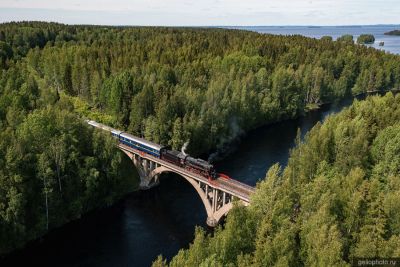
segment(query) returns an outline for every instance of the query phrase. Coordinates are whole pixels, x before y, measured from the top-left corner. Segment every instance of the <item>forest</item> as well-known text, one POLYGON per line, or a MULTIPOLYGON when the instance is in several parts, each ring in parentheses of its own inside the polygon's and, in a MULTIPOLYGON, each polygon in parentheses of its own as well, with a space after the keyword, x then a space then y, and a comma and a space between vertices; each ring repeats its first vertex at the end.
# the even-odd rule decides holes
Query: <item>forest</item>
POLYGON ((226 146, 250 130, 269 123, 296 117, 320 105, 367 92, 381 92, 400 87, 400 61, 398 56, 355 44, 346 37, 333 42, 331 38, 315 39, 298 36, 286 36, 268 35, 239 30, 190 28, 83 26, 36 22, 0 23, 0 256, 22 246, 28 241, 43 235, 51 229, 78 218, 88 211, 110 205, 130 191, 134 190, 137 182, 123 155, 114 149, 115 141, 91 129, 83 121, 88 118, 99 121, 178 150, 185 142, 189 142, 188 152, 193 155, 207 155, 226 146))
MULTIPOLYGON (((212 236, 197 228, 195 239, 188 250, 182 250, 174 257, 169 266, 346 266, 350 266, 356 258, 391 258, 400 257, 400 96, 389 93, 383 97, 375 96, 355 103, 338 114, 329 117, 323 124, 319 123, 308 133, 302 142, 298 136, 296 148, 292 150, 287 167, 283 169, 278 165, 272 166, 267 173, 265 179, 258 183, 249 207, 237 206, 229 213, 224 227, 219 227, 212 236)), ((168 266, 166 262, 161 256, 153 263, 154 267, 168 266)))

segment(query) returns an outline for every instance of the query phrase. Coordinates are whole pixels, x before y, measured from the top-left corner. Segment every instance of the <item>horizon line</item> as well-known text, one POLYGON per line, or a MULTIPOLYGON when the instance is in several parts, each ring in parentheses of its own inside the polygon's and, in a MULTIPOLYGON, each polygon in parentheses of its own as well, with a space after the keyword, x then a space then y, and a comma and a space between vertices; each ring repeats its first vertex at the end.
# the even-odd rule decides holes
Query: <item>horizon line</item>
POLYGON ((83 23, 85 24, 79 23, 67 23, 55 21, 35 20, 12 20, 0 22, 0 24, 15 23, 29 23, 33 22, 48 23, 52 23, 61 24, 69 26, 95 26, 118 27, 197 27, 201 28, 208 27, 347 27, 378 26, 400 26, 400 22, 399 24, 388 23, 388 24, 383 23, 371 24, 346 24, 326 25, 320 24, 322 25, 314 24, 297 24, 267 25, 206 25, 173 25, 175 24, 167 25, 161 25, 139 24, 121 24, 117 25, 109 24, 91 24, 83 23))

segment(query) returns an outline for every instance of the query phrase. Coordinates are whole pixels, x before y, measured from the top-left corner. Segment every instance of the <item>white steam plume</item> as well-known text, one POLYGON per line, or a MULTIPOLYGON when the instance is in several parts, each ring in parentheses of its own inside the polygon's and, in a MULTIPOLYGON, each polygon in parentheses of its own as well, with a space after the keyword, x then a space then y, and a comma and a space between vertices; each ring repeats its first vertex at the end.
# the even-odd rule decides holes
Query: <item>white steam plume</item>
POLYGON ((185 151, 187 148, 189 144, 189 141, 188 141, 186 142, 185 142, 181 149, 181 151, 186 157, 187 153, 186 155, 185 151))

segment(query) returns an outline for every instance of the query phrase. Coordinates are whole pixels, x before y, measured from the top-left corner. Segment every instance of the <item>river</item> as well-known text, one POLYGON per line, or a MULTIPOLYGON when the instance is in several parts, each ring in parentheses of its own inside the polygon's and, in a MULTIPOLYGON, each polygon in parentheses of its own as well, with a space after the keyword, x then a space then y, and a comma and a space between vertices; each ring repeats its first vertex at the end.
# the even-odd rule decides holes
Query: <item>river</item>
MULTIPOLYGON (((86 215, 80 220, 73 222, 53 231, 40 241, 35 241, 26 248, 9 256, 0 266, 137 266, 149 266, 156 257, 161 254, 169 259, 178 252, 180 248, 187 247, 193 238, 196 224, 205 227, 206 213, 202 203, 196 192, 187 181, 176 175, 163 175, 159 186, 150 190, 132 193, 111 207, 86 215)), ((262 127, 248 133, 242 140, 234 152, 222 161, 216 164, 217 170, 228 174, 236 179, 254 186, 258 180, 263 179, 268 168, 277 162, 284 166, 288 161, 289 151, 292 147, 299 127, 303 136, 308 131, 319 121, 323 121, 326 116, 340 110, 345 106, 349 105, 351 101, 347 101, 336 105, 328 105, 310 112, 304 116, 297 119, 285 121, 262 127)))

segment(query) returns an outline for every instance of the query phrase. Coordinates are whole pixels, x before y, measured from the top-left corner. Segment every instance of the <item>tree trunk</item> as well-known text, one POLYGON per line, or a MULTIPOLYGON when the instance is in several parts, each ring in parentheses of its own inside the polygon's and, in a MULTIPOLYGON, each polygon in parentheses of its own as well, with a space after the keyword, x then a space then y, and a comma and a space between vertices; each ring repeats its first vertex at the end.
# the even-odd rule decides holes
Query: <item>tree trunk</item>
POLYGON ((55 164, 58 166, 56 166, 57 170, 57 175, 58 179, 59 187, 60 192, 62 192, 61 180, 60 175, 60 168, 59 164, 55 164))
POLYGON ((42 180, 44 181, 45 199, 46 211, 46 230, 50 229, 49 228, 49 217, 48 202, 48 194, 46 184, 46 179, 42 180))

